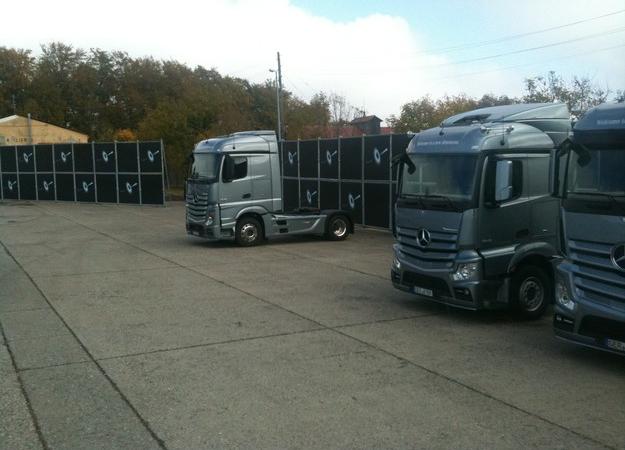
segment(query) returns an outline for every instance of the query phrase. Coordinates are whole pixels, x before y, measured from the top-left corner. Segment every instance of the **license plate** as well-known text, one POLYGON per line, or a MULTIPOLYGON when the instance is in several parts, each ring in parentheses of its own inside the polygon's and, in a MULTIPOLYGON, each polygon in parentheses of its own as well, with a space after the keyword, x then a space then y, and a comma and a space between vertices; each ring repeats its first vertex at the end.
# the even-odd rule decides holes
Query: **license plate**
POLYGON ((414 293, 420 295, 429 297, 433 297, 433 292, 432 290, 416 286, 413 289, 414 293))
POLYGON ((606 339, 605 341, 605 345, 609 348, 615 350, 625 352, 625 342, 620 341, 611 339, 606 339))

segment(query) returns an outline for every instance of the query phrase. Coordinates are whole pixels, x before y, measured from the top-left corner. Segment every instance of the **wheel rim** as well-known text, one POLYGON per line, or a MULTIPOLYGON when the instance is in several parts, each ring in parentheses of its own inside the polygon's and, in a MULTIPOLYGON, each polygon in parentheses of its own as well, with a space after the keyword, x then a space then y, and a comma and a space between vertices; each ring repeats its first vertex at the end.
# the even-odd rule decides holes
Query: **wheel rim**
POLYGON ((250 243, 254 242, 257 238, 258 234, 258 230, 256 226, 250 223, 246 223, 241 227, 240 234, 241 237, 245 242, 250 243))
POLYGON ((527 312, 536 312, 542 305, 545 298, 545 291, 542 283, 537 277, 529 277, 523 281, 519 289, 519 295, 520 303, 527 312))
POLYGON ((334 236, 340 238, 344 236, 347 232, 347 224, 343 219, 339 218, 335 219, 332 223, 331 230, 334 236))

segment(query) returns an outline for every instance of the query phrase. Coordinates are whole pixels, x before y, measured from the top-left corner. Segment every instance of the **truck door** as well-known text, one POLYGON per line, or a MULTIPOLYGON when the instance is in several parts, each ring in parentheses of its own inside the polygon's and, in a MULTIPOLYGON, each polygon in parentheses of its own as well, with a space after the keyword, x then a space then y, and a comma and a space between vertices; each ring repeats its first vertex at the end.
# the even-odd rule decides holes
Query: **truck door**
POLYGON ((272 191, 272 178, 269 154, 262 154, 249 157, 248 162, 250 163, 250 167, 252 180, 252 197, 257 205, 262 207, 266 210, 271 212, 273 208, 272 191))
POLYGON ((252 201, 252 180, 249 168, 249 156, 237 156, 224 157, 220 185, 220 193, 219 197, 221 224, 221 228, 229 228, 235 225, 238 212, 252 201), (227 164, 232 164, 233 168, 229 176, 225 168, 227 164), (225 161, 230 157, 230 162, 225 161))
POLYGON ((559 200, 551 196, 549 186, 550 154, 535 154, 529 156, 527 161, 529 178, 529 193, 531 209, 531 234, 534 240, 541 240, 549 243, 557 249, 557 233, 559 221, 559 200))
POLYGON ((509 263, 514 255, 517 245, 528 241, 531 237, 531 218, 528 191, 529 186, 527 172, 527 166, 525 158, 519 155, 501 155, 489 157, 486 165, 480 211, 478 244, 481 252, 485 259, 485 273, 486 277, 496 276, 506 272, 509 263))

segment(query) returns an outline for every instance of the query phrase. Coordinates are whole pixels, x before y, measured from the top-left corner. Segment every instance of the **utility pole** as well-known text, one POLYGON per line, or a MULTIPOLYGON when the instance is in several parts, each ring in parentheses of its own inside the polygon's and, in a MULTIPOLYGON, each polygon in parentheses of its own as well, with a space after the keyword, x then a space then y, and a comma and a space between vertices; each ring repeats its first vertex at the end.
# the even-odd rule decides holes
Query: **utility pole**
POLYGON ((17 114, 16 101, 15 94, 12 94, 12 100, 13 114, 15 115, 17 114))
POLYGON ((281 98, 282 84, 281 67, 280 58, 280 54, 278 51, 277 56, 277 61, 278 65, 277 70, 269 69, 269 73, 270 72, 275 74, 276 92, 277 118, 277 133, 278 141, 282 141, 282 117, 283 111, 281 98))
POLYGON ((27 116, 28 130, 28 134, 29 144, 33 145, 33 139, 32 124, 32 120, 31 115, 29 112, 27 116))
POLYGON ((282 135, 283 123, 284 108, 283 108, 281 91, 282 93, 282 78, 281 67, 280 52, 277 52, 278 74, 278 100, 277 98, 278 104, 278 125, 279 133, 278 140, 281 141, 283 137, 282 135))

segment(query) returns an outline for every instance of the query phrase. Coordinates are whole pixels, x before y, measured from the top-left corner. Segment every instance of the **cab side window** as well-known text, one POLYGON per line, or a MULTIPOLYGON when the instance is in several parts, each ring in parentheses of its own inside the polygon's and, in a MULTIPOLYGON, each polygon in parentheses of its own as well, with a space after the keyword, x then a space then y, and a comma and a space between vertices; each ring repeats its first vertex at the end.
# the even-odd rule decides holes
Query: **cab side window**
POLYGON ((248 157, 233 157, 234 167, 234 175, 233 180, 241 179, 247 177, 248 171, 248 157))
POLYGON ((543 196, 548 195, 550 190, 549 184, 550 159, 549 155, 537 155, 535 156, 531 156, 527 161, 528 173, 530 182, 529 195, 530 197, 543 196))

